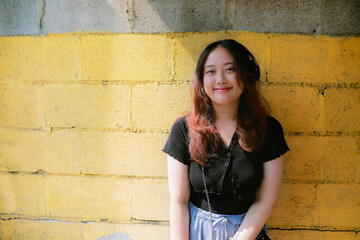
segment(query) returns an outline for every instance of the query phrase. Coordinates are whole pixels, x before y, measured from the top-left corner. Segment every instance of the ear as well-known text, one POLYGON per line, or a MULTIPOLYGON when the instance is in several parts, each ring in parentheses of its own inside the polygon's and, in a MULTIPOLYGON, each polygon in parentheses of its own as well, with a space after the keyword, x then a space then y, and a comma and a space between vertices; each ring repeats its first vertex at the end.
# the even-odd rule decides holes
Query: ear
POLYGON ((195 72, 194 71, 191 77, 190 82, 192 84, 196 84, 194 83, 198 81, 198 80, 197 76, 195 72))

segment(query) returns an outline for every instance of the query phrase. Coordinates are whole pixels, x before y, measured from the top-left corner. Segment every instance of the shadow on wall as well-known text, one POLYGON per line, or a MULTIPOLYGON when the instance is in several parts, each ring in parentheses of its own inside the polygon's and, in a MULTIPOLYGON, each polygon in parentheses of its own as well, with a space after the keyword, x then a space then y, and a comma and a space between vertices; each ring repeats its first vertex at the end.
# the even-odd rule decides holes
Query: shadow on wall
POLYGON ((201 32, 225 30, 260 32, 285 33, 339 35, 349 35, 360 34, 360 4, 359 0, 339 1, 327 0, 329 1, 319 0, 305 2, 301 0, 286 1, 238 0, 214 1, 208 1, 204 0, 196 1, 185 0, 181 1, 171 0, 144 0, 136 1, 132 0, 133 8, 135 25, 133 31, 145 33, 182 32, 201 32))
POLYGON ((141 1, 135 1, 134 5, 135 21, 134 32, 158 33, 171 32, 197 32, 216 31, 229 29, 226 23, 227 22, 226 9, 226 1, 216 1, 216 5, 207 1, 177 1, 173 0, 167 1, 161 1, 145 0, 149 3, 145 4, 141 1))
POLYGON ((239 0, 213 1, 201 0, 196 1, 188 0, 177 1, 173 0, 108 0, 104 1, 88 0, 73 1, 69 0, 58 1, 44 0, 35 0, 23 1, 17 0, 15 1, 0 1, 0 35, 33 35, 53 33, 64 33, 82 31, 121 33, 154 33, 222 31, 226 30, 237 31, 284 33, 339 35, 353 35, 360 34, 360 2, 356 0, 340 1, 328 0, 302 1, 304 0, 283 1, 239 0))

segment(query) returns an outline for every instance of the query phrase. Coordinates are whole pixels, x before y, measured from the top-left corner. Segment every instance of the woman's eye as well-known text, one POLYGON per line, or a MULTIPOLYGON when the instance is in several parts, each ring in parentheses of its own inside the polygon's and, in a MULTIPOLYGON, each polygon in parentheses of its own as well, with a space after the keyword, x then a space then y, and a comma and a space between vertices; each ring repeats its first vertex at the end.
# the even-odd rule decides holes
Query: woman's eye
POLYGON ((214 73, 214 70, 210 70, 206 71, 206 74, 210 74, 214 73))
POLYGON ((229 72, 234 71, 234 68, 230 67, 232 68, 227 68, 226 71, 229 72))

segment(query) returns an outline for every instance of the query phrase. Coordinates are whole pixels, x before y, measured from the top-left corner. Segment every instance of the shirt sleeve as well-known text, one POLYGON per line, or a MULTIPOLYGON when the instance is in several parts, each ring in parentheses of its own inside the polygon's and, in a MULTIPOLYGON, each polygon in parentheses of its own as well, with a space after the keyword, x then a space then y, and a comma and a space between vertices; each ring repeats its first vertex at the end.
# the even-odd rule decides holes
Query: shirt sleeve
POLYGON ((281 125, 275 118, 271 117, 268 118, 268 119, 266 135, 265 136, 264 141, 262 145, 259 150, 259 152, 261 156, 262 161, 265 162, 273 160, 277 158, 286 153, 289 149, 285 140, 284 135, 283 129, 281 125))
POLYGON ((183 118, 178 119, 173 125, 166 143, 162 151, 166 153, 180 162, 186 165, 190 165, 190 155, 188 149, 188 134, 186 120, 183 116, 183 118))

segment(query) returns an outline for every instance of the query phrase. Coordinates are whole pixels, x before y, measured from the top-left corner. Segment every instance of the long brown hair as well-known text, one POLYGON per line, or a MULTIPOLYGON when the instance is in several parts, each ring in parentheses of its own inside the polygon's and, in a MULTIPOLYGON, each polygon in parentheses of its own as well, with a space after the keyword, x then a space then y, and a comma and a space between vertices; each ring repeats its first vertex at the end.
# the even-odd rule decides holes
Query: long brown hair
POLYGON ((189 151, 192 159, 202 165, 208 165, 207 159, 215 156, 218 147, 221 140, 215 127, 215 115, 213 106, 211 100, 205 92, 203 84, 204 70, 204 65, 210 53, 219 46, 225 49, 233 56, 236 74, 239 84, 243 86, 243 92, 239 100, 240 102, 237 115, 237 131, 239 135, 239 143, 242 148, 249 151, 253 151, 259 148, 263 142, 267 126, 268 106, 259 93, 257 85, 260 75, 260 70, 252 54, 242 45, 234 40, 228 39, 212 43, 206 47, 199 58, 196 69, 196 73, 192 81, 193 89, 193 95, 194 109, 187 115, 187 119, 189 130, 189 151))

